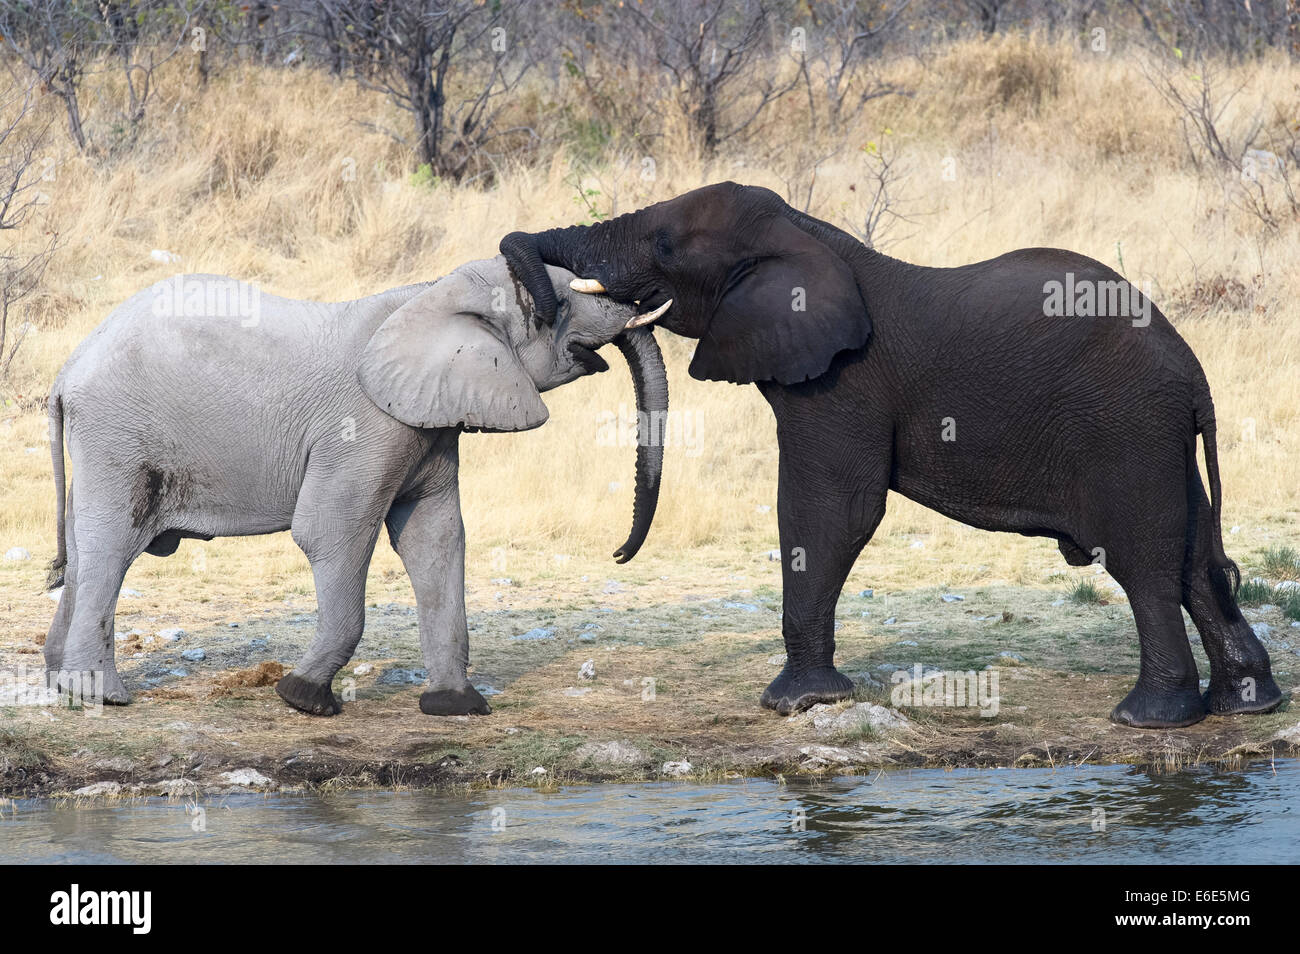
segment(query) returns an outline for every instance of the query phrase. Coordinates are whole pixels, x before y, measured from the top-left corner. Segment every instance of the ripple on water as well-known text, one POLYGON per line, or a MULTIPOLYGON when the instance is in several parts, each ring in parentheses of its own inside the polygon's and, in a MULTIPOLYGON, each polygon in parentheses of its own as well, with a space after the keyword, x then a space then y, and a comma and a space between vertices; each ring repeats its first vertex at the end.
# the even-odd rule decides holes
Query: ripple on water
POLYGON ((0 862, 477 862, 756 862, 1125 863, 1288 863, 1300 831, 1300 761, 1293 759, 1231 771, 1200 768, 1160 775, 1123 766, 1002 770, 899 770, 868 777, 789 781, 739 780, 713 784, 661 783, 572 787, 551 794, 522 789, 456 795, 427 792, 353 792, 318 797, 235 795, 191 803, 156 799, 75 807, 28 800, 0 816, 0 862))

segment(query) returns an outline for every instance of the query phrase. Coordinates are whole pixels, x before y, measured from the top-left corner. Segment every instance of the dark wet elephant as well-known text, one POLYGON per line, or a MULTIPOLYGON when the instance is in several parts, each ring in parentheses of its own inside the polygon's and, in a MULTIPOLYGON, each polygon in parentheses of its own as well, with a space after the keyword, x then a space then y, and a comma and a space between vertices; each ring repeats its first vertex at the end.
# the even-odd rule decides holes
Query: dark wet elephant
POLYGON ((1268 657, 1235 603, 1237 568, 1223 552, 1213 404, 1205 376, 1194 354, 1162 314, 1112 270, 1079 254, 1053 249, 1026 249, 956 269, 921 267, 886 257, 824 222, 794 210, 767 189, 722 182, 596 225, 508 235, 500 248, 545 310, 550 290, 542 263, 563 266, 583 278, 574 287, 651 307, 674 301, 661 325, 699 341, 689 372, 696 378, 756 384, 776 415, 780 453, 778 503, 784 586, 783 630, 789 662, 763 695, 762 704, 783 713, 850 696, 853 683, 833 667, 835 607, 851 565, 883 517, 889 489, 973 527, 1055 538, 1069 564, 1101 561, 1131 599, 1142 660, 1136 686, 1111 714, 1116 722, 1145 727, 1185 726, 1207 714, 1268 711, 1282 700, 1268 657), (1188 608, 1213 666, 1209 692, 1202 696, 1179 605, 1188 608), (1196 462, 1197 434, 1203 436, 1210 491, 1207 498, 1196 462))

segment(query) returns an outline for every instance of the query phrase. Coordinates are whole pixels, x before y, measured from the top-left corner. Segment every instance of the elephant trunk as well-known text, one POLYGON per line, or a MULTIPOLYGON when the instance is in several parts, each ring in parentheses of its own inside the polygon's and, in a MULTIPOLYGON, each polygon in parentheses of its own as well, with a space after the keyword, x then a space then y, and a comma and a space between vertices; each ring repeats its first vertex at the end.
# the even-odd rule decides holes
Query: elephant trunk
POLYGON ((614 553, 616 562, 622 564, 632 559, 645 541, 656 511, 662 473, 668 394, 666 371, 662 355, 650 328, 626 330, 613 341, 627 360, 633 379, 638 419, 638 439, 632 528, 626 542, 614 553))
POLYGON ((536 233, 512 232, 501 240, 498 248, 532 297, 539 316, 548 324, 553 323, 558 303, 545 268, 547 264, 565 268, 582 278, 596 277, 593 272, 602 258, 598 250, 610 235, 611 222, 607 221, 588 226, 576 226, 552 229, 536 233))

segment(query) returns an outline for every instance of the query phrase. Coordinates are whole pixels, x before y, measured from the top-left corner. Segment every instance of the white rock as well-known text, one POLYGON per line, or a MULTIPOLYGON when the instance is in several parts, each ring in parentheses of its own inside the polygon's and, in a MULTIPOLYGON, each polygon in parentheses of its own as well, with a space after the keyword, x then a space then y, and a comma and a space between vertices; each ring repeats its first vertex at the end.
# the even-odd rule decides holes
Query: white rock
POLYGON ((957 594, 943 594, 942 597, 943 601, 949 603, 964 601, 964 596, 957 594))
POLYGON ((597 763, 619 765, 641 764, 647 761, 647 756, 637 747, 630 743, 618 741, 609 741, 605 742, 588 742, 579 747, 574 754, 580 761, 590 760, 597 763))
POLYGON ((138 598, 142 596, 142 593, 136 589, 123 587, 119 592, 119 597, 124 598, 138 598))
POLYGON ((30 552, 24 548, 20 547, 13 547, 5 552, 3 558, 7 561, 25 561, 31 558, 30 552))
POLYGON ((353 671, 354 675, 361 676, 367 675, 374 671, 374 666, 369 663, 363 663, 354 667, 353 671))
POLYGON ((162 795, 175 797, 196 792, 198 787, 193 780, 177 778, 154 783, 152 787, 162 795))
POLYGON ((47 598, 56 603, 58 603, 64 588, 61 586, 46 593, 47 598))
POLYGON ((784 666, 787 660, 787 654, 773 655, 767 659, 767 664, 775 666, 784 666))
POLYGON ((845 764, 851 764, 861 761, 861 756, 857 753, 845 748, 816 744, 800 747, 799 751, 812 765, 845 764))
POLYGON ((661 774, 672 777, 679 777, 687 775, 693 770, 692 764, 688 761, 671 761, 663 763, 661 770, 661 774))
POLYGON ((120 783, 113 781, 99 781, 74 791, 73 795, 77 797, 97 797, 115 795, 120 793, 122 789, 120 783))
POLYGON ((831 734, 850 731, 866 727, 883 731, 891 731, 907 729, 911 727, 910 721, 896 711, 882 706, 863 702, 854 705, 842 711, 821 712, 813 716, 813 727, 821 734, 831 734))
POLYGON ((782 557, 781 552, 778 548, 773 550, 766 551, 765 555, 768 560, 774 562, 779 562, 782 557))
POLYGON ((175 627, 159 630, 156 635, 160 639, 167 642, 175 642, 180 640, 186 633, 182 628, 175 627))
POLYGON ((543 767, 539 766, 531 770, 531 774, 535 776, 543 776, 547 774, 547 770, 543 767))
POLYGON ((1281 730, 1275 734, 1274 738, 1284 741, 1295 747, 1300 748, 1300 722, 1295 725, 1281 730))
POLYGON ((577 687, 569 687, 563 690, 563 695, 569 697, 579 697, 584 696, 592 692, 592 688, 586 687, 579 688, 577 687))
POLYGON ((219 779, 227 784, 232 785, 251 787, 270 787, 274 785, 273 780, 250 768, 244 768, 221 773, 219 779))
POLYGON ((581 666, 579 672, 580 678, 587 680, 594 680, 596 676, 595 665, 593 659, 587 659, 581 666))
POLYGON ((150 253, 150 257, 153 261, 165 264, 178 263, 182 260, 179 255, 166 250, 158 249, 153 249, 150 253))

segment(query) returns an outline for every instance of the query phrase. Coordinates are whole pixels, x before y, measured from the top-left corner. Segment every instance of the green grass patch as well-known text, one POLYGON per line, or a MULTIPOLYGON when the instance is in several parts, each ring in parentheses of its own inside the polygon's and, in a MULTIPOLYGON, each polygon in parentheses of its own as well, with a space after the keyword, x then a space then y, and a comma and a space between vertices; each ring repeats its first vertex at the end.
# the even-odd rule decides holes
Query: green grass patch
POLYGON ((1249 579, 1242 581, 1238 590, 1237 597, 1238 604, 1244 606, 1259 606, 1274 601, 1274 588, 1264 581, 1249 579))
POLYGON ((1080 580, 1067 591, 1067 598, 1072 602, 1080 605, 1093 604, 1100 604, 1103 598, 1102 593, 1091 580, 1080 580))
POLYGON ((1293 587, 1283 588, 1278 587, 1275 591, 1274 600, 1281 609, 1284 615, 1291 620, 1300 621, 1300 588, 1293 587))
POLYGON ((1267 549, 1264 554, 1262 560, 1263 569, 1266 575, 1275 579, 1290 580, 1300 577, 1300 551, 1288 546, 1278 546, 1267 549))

